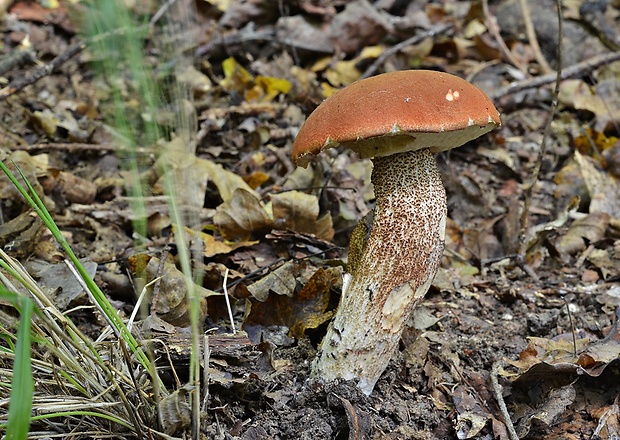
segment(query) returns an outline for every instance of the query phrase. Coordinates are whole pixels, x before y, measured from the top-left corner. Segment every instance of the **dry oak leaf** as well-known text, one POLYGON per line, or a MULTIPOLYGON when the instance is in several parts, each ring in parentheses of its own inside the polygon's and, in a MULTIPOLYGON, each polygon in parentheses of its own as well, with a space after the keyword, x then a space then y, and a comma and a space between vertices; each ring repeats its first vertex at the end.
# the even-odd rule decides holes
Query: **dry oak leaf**
MULTIPOLYGON (((185 232, 190 236, 199 238, 203 242, 204 246, 203 256, 207 258, 222 254, 227 254, 241 247, 257 245, 260 241, 234 241, 236 242, 223 241, 210 234, 200 231, 195 231, 188 227, 184 227, 185 232)), ((173 233, 176 229, 176 225, 173 225, 173 233)))
POLYGON ((561 237, 556 245, 557 250, 563 253, 573 255, 585 249, 587 245, 597 242, 604 238, 611 216, 604 212, 594 212, 579 219, 575 220, 571 225, 565 235, 561 237))
POLYGON ((246 190, 242 188, 237 188, 233 193, 231 198, 216 208, 216 213, 214 217, 214 222, 218 227, 225 239, 232 240, 238 240, 247 241, 252 232, 270 228, 273 224, 272 220, 265 209, 252 190, 246 190))
POLYGON ((604 212, 615 218, 620 218, 620 180, 604 170, 600 169, 595 160, 578 152, 575 152, 575 160, 579 165, 591 199, 589 210, 590 213, 599 212, 604 212))
POLYGON ((292 297, 294 293, 297 282, 296 278, 299 274, 298 268, 292 260, 287 262, 258 281, 248 287, 248 291, 252 294, 253 298, 261 302, 266 301, 271 292, 280 295, 292 297))
POLYGON ((238 175, 225 169, 220 165, 206 159, 198 158, 192 153, 172 149, 165 152, 157 159, 154 169, 159 179, 154 186, 161 194, 167 186, 165 179, 171 179, 173 188, 177 187, 179 190, 177 195, 183 198, 188 205, 201 208, 204 203, 204 197, 208 180, 212 181, 219 191, 221 199, 225 202, 231 199, 234 191, 238 188, 254 193, 247 183, 238 175))
POLYGON ((586 110, 592 112, 595 116, 596 120, 594 128, 599 131, 605 131, 608 125, 616 123, 620 120, 620 88, 618 88, 618 72, 608 72, 608 78, 603 78, 599 80, 596 86, 591 86, 584 81, 579 79, 571 79, 563 81, 559 96, 559 100, 566 105, 581 110, 586 110))
MULTIPOLYGON (((341 273, 340 268, 319 268, 311 277, 306 284, 300 291, 285 295, 269 294, 264 301, 253 299, 248 300, 243 326, 252 340, 259 339, 263 329, 276 326, 286 326, 289 330, 289 335, 296 338, 303 338, 306 329, 315 328, 331 319, 333 312, 326 311, 329 304, 331 288, 340 281, 341 273)), ((289 291, 288 286, 284 286, 283 291, 289 291)), ((285 282, 290 285, 290 280, 285 282)))
POLYGON ((393 31, 393 26, 384 15, 367 0, 354 0, 346 5, 344 10, 336 15, 330 26, 329 35, 334 45, 347 54, 351 54, 362 48, 376 44, 389 32, 393 31))
POLYGON ((274 221, 274 227, 277 229, 289 229, 296 232, 315 235, 318 238, 330 241, 334 237, 334 232, 331 215, 328 213, 319 218, 320 211, 318 198, 316 196, 307 194, 297 191, 289 191, 278 194, 271 195, 271 209, 274 221))
MULTIPOLYGON (((186 327, 190 325, 190 311, 189 307, 187 279, 185 275, 171 262, 165 261, 163 266, 158 258, 151 257, 145 267, 144 274, 148 283, 160 277, 157 295, 152 298, 154 312, 161 318, 168 323, 182 327, 186 327)), ((205 318, 207 311, 207 297, 221 294, 194 284, 192 287, 200 297, 199 321, 205 318)), ((153 292, 152 284, 149 289, 153 292)))
MULTIPOLYGON (((620 255, 606 249, 593 249, 586 258, 588 262, 597 268, 600 272, 604 281, 611 277, 617 277, 620 273, 620 255)), ((617 285, 612 285, 611 289, 617 288, 619 294, 620 292, 620 286, 616 284, 617 285)), ((616 305, 620 306, 620 302, 616 305)))
POLYGON ((481 399, 474 396, 472 391, 459 384, 454 390, 452 396, 453 401, 457 415, 454 427, 457 433, 457 438, 462 439, 466 439, 475 438, 486 425, 488 421, 492 419, 492 414, 480 403, 481 399))

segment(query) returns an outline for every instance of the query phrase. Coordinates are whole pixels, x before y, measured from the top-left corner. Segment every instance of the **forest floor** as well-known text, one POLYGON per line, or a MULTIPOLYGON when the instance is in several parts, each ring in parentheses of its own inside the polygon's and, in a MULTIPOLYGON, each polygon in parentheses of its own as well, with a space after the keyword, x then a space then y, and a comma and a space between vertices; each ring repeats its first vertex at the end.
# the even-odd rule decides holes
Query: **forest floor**
MULTIPOLYGON (((161 94, 152 113, 131 68, 127 29, 115 32, 114 19, 108 18, 109 33, 93 36, 87 1, 46 9, 40 1, 6 1, 0 24, 3 84, 0 93, 0 156, 7 165, 18 164, 45 202, 61 231, 116 308, 128 318, 143 284, 158 278, 138 327, 142 338, 163 340, 166 350, 156 351, 164 383, 172 389, 187 380, 189 314, 179 264, 178 232, 164 195, 172 180, 178 186, 177 203, 187 215, 187 232, 195 271, 202 273, 203 315, 211 349, 208 394, 200 432, 208 439, 606 439, 620 436, 620 331, 617 326, 620 296, 620 4, 616 1, 563 1, 563 41, 559 42, 555 1, 528 2, 530 11, 522 12, 519 0, 457 1, 274 0, 169 2, 128 1, 131 18, 146 25, 138 40, 144 69, 161 94), (462 76, 486 92, 500 111, 503 125, 480 139, 437 157, 448 197, 446 248, 439 273, 401 338, 400 347, 369 397, 352 383, 310 378, 310 366, 339 298, 351 230, 374 204, 369 163, 342 149, 323 153, 306 169, 293 166, 291 145, 305 118, 331 93, 364 76, 405 69, 433 69, 462 76), (559 45, 562 49, 562 68, 571 75, 561 82, 557 110, 547 134, 545 130, 552 108, 559 45), (137 171, 142 210, 137 212, 132 184, 137 171), (223 294, 223 285, 233 301, 234 333, 223 294), (528 36, 527 24, 536 29, 537 41, 528 36)), ((61 263, 63 254, 6 178, 0 177, 1 220, 0 245, 23 264, 66 314, 95 340, 106 325, 61 263)), ((169 435, 188 433, 187 422, 168 425, 169 435)), ((136 434, 110 424, 105 430, 135 439, 136 434)), ((67 422, 65 435, 81 438, 77 426, 67 422)))

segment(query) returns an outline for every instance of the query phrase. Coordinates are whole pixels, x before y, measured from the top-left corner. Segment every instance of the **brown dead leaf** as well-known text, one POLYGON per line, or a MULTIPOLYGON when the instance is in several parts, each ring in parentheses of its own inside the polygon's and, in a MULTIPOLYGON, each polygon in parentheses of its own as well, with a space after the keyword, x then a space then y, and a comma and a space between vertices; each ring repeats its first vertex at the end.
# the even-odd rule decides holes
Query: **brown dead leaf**
POLYGON ((70 172, 60 171, 58 178, 60 186, 58 189, 62 191, 67 201, 74 203, 85 204, 91 204, 94 200, 97 194, 97 186, 89 180, 80 177, 70 172))
POLYGON ((591 412, 591 414, 594 418, 599 420, 598 425, 593 434, 593 438, 605 438, 609 439, 616 438, 620 438, 620 408, 618 405, 618 398, 616 397, 615 402, 611 405, 598 408, 594 408, 591 412))
POLYGON ((326 240, 332 240, 334 233, 331 216, 328 212, 319 219, 319 202, 316 196, 307 194, 297 191, 289 191, 278 194, 271 195, 271 206, 274 222, 274 227, 278 229, 289 229, 296 232, 315 235, 318 238, 326 240))
POLYGON ((217 207, 214 222, 219 228, 223 236, 229 240, 238 240, 247 241, 252 232, 270 228, 272 225, 272 220, 252 191, 248 191, 238 187, 233 193, 232 198, 224 203, 217 207))
POLYGON ((74 22, 68 18, 67 4, 52 4, 53 7, 46 8, 39 2, 23 1, 19 1, 14 3, 10 10, 17 20, 24 21, 31 21, 36 23, 51 24, 61 27, 65 31, 71 34, 75 34, 74 22))
POLYGON ((333 316, 333 312, 325 312, 329 303, 331 288, 338 283, 342 275, 338 268, 319 268, 305 285, 302 290, 297 293, 294 310, 299 319, 289 325, 290 331, 290 335, 298 339, 303 337, 306 329, 313 329, 328 321, 333 316))
POLYGON ((536 408, 524 417, 520 419, 516 428, 519 438, 524 438, 529 432, 533 420, 540 422, 547 426, 551 426, 556 423, 558 419, 562 416, 570 405, 575 401, 576 391, 572 385, 567 385, 560 388, 551 390, 543 403, 536 408))
POLYGON ((278 3, 268 0, 229 1, 224 0, 216 0, 221 7, 225 4, 224 15, 220 18, 219 25, 233 29, 239 29, 247 23, 251 22, 259 24, 270 22, 278 14, 278 3))
POLYGON ((177 203, 181 206, 199 209, 203 208, 207 181, 212 181, 218 189, 221 199, 226 202, 232 199, 235 190, 240 189, 249 193, 249 197, 256 198, 254 190, 238 175, 225 169, 220 165, 209 160, 197 158, 194 154, 176 149, 171 149, 162 154, 158 159, 153 168, 159 180, 152 187, 162 195, 169 186, 176 190, 177 203), (173 181, 172 185, 168 185, 167 180, 173 181))
MULTIPOLYGON (((529 342, 528 347, 521 352, 518 360, 508 360, 507 362, 521 370, 526 371, 539 364, 544 363, 548 365, 555 364, 573 364, 576 360, 574 354, 575 347, 573 345, 572 337, 569 335, 561 335, 553 339, 548 339, 536 337, 528 337, 529 342)), ((577 352, 582 352, 589 342, 589 339, 577 339, 577 352)))
MULTIPOLYGON (((604 280, 606 280, 610 277, 616 277, 620 275, 620 256, 605 249, 593 249, 587 257, 587 261, 599 270, 604 280)), ((619 302, 618 306, 620 306, 619 302)))
POLYGON ((230 255, 228 257, 232 263, 236 265, 242 273, 257 272, 262 269, 272 265, 277 264, 278 256, 274 251, 274 247, 269 243, 265 241, 251 247, 239 249, 230 255))
MULTIPOLYGON (((64 311, 73 303, 80 300, 85 294, 83 287, 66 264, 62 263, 52 264, 39 260, 34 260, 29 263, 28 267, 29 273, 37 278, 37 283, 52 299, 59 310, 64 311)), ((97 263, 86 259, 80 259, 84 268, 91 277, 94 277, 97 271, 97 263)))
POLYGON ((562 203, 574 197, 578 197, 584 202, 589 201, 589 193, 579 165, 576 161, 570 161, 555 174, 553 181, 558 185, 553 196, 562 203))
MULTIPOLYGON (((40 168, 36 157, 32 157, 28 152, 18 150, 12 152, 6 159, 3 155, 3 161, 13 176, 15 176, 22 186, 27 187, 19 172, 23 173, 25 177, 33 187, 36 193, 44 202, 50 211, 53 211, 53 202, 45 195, 42 187, 37 178, 40 168)), ((0 173, 0 199, 13 201, 20 211, 25 202, 21 194, 4 173, 0 173)), ((5 218, 6 221, 6 212, 4 212, 5 218)))
POLYGON ((616 140, 611 146, 603 151, 603 165, 606 170, 616 178, 620 178, 620 140, 616 140))
POLYGON ((278 295, 292 297, 296 287, 296 279, 299 274, 299 266, 292 261, 288 261, 278 268, 248 287, 248 289, 254 298, 260 302, 266 301, 270 293, 274 293, 278 295))
POLYGON ((596 377, 600 375, 606 367, 613 362, 617 362, 620 358, 620 334, 617 325, 611 328, 614 333, 609 334, 603 339, 590 344, 580 355, 577 363, 584 368, 588 375, 596 377))
POLYGON ((599 167, 595 160, 589 157, 583 155, 575 151, 575 158, 580 168, 591 198, 589 213, 598 212, 605 212, 616 218, 620 218, 620 180, 599 167))
POLYGON ((187 86, 190 91, 192 91, 195 97, 199 97, 209 92, 212 88, 212 83, 208 76, 198 70, 192 64, 187 64, 177 69, 176 76, 178 82, 187 86))
POLYGON ((220 165, 207 159, 196 159, 198 167, 200 167, 201 172, 207 175, 210 180, 214 183, 218 190, 221 198, 225 202, 231 200, 236 189, 241 189, 249 192, 255 194, 254 192, 240 176, 232 172, 226 170, 220 165))
POLYGON ((38 216, 32 211, 26 211, 11 219, 0 224, 0 244, 7 253, 14 258, 20 259, 30 256, 34 250, 45 228, 44 224, 38 216))
POLYGON ((579 198, 573 197, 566 208, 557 213, 557 218, 545 223, 542 223, 531 228, 529 232, 527 251, 528 255, 533 255, 542 247, 544 247, 545 243, 549 236, 560 228, 564 226, 569 219, 571 214, 575 212, 578 208, 579 202, 579 198))
MULTIPOLYGON (((203 255, 208 258, 220 254, 227 254, 241 247, 248 246, 252 246, 259 243, 258 241, 247 241, 225 242, 217 238, 210 234, 199 231, 195 231, 187 227, 184 227, 186 233, 190 236, 199 238, 204 243, 204 250, 203 255)), ((175 230, 176 226, 173 226, 173 231, 175 230)))
POLYGON ((566 254, 573 255, 585 249, 589 244, 599 242, 604 236, 611 218, 609 214, 602 212, 594 212, 582 218, 575 220, 571 225, 566 233, 561 237, 556 245, 556 249, 562 253, 566 254))
MULTIPOLYGON (((162 265, 158 258, 150 257, 145 267, 144 275, 147 284, 159 277, 157 292, 152 284, 149 288, 150 292, 156 294, 152 299, 152 313, 154 313, 168 323, 182 327, 186 327, 190 325, 189 316, 189 303, 187 297, 188 293, 186 276, 171 262, 166 260, 162 265)), ((200 286, 192 286, 200 297, 200 312, 199 321, 203 320, 207 312, 207 297, 220 294, 216 292, 206 289, 200 286)))
POLYGON ((41 111, 35 111, 32 116, 32 120, 33 124, 49 137, 54 137, 60 120, 51 110, 47 109, 41 111))
POLYGON ((292 46, 298 49, 315 52, 315 53, 330 54, 334 52, 334 47, 329 37, 325 31, 319 27, 311 23, 301 15, 295 15, 287 17, 280 17, 276 24, 276 30, 278 37, 292 46))
POLYGON ((518 361, 507 361, 522 370, 513 381, 513 388, 525 390, 529 396, 536 395, 541 403, 533 408, 520 417, 517 429, 520 438, 528 433, 533 419, 550 426, 565 412, 567 407, 574 402, 575 397, 574 382, 581 381, 584 376, 597 380, 600 386, 606 387, 617 382, 615 375, 620 361, 620 336, 615 325, 612 333, 603 339, 584 346, 588 341, 584 339, 577 339, 577 350, 580 354, 578 360, 574 358, 571 338, 568 334, 557 340, 548 340, 540 338, 532 338, 528 348, 522 352, 518 361), (612 373, 605 375, 601 375, 606 369, 612 373))
MULTIPOLYGON (((407 369, 412 372, 416 372, 421 370, 427 361, 427 356, 431 346, 431 342, 424 336, 424 333, 413 331, 408 327, 403 333, 402 338, 407 369)), ((427 315, 431 313, 426 308, 423 314, 427 315)), ((419 309, 414 310, 414 323, 416 322, 416 318, 415 314, 419 309)), ((426 319, 434 319, 429 317, 426 319)), ((415 329, 418 329, 417 324, 415 329)))
MULTIPOLYGON (((326 312, 330 297, 330 289, 339 282, 341 275, 340 268, 319 268, 311 277, 302 289, 291 296, 286 295, 269 294, 263 302, 253 299, 248 300, 246 315, 244 319, 243 328, 248 334, 251 340, 258 341, 262 338, 262 334, 270 327, 283 326, 289 328, 289 335, 298 338, 303 337, 306 329, 315 328, 329 320, 334 312, 326 312)), ((286 292, 290 291, 288 285, 284 284, 273 283, 271 287, 282 288, 286 292)), ((260 289, 265 292, 264 286, 260 289)))
POLYGON ((617 85, 619 79, 611 77, 599 81, 596 86, 592 86, 580 79, 566 80, 562 82, 559 98, 562 103, 573 108, 592 112, 596 116, 595 129, 599 131, 604 131, 610 122, 616 122, 620 120, 620 90, 617 85))
POLYGON ((367 0, 354 0, 346 5, 345 9, 336 15, 330 26, 329 34, 333 44, 346 54, 351 54, 364 47, 370 46, 379 42, 386 34, 392 30, 392 24, 367 0))
POLYGON ((457 415, 455 426, 458 439, 468 439, 476 437, 480 432, 493 417, 485 407, 481 405, 479 400, 474 397, 471 392, 466 389, 466 387, 460 385, 455 388, 452 397, 457 415))
POLYGON ((209 178, 209 174, 203 172, 199 164, 199 160, 193 154, 183 151, 171 149, 163 153, 156 162, 153 168, 158 177, 157 182, 152 186, 159 194, 163 194, 167 192, 169 188, 176 188, 180 189, 175 196, 179 205, 200 209, 204 203, 204 196, 209 178))

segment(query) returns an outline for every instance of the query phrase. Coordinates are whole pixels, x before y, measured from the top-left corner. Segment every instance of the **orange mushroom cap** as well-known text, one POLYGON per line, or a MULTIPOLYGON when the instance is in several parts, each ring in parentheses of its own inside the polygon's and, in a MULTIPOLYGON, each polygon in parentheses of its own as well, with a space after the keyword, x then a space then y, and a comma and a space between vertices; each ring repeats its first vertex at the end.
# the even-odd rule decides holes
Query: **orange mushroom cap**
POLYGON ((484 134, 501 124, 500 116, 490 99, 479 89, 462 78, 446 73, 424 70, 412 70, 387 73, 358 81, 341 90, 323 102, 308 118, 300 130, 294 142, 292 156, 297 165, 306 166, 311 156, 316 155, 325 149, 343 145, 356 151, 363 157, 385 156, 397 153, 427 148, 434 152, 444 151, 461 145, 484 134))

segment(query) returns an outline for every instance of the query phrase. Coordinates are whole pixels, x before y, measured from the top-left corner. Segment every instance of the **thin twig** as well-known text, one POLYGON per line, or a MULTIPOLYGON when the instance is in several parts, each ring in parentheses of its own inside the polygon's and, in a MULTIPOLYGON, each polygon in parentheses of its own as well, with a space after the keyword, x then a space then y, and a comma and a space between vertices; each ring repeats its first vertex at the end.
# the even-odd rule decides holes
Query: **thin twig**
POLYGON ((595 342, 593 343, 595 344, 599 344, 608 342, 608 341, 616 336, 617 336, 619 326, 620 318, 620 307, 616 307, 615 312, 615 317, 614 322, 611 329, 607 335, 602 339, 595 342))
POLYGON ((482 6, 485 19, 485 23, 488 30, 495 40, 498 46, 500 51, 505 59, 507 61, 522 72, 527 73, 527 68, 517 60, 510 49, 509 49, 501 35, 499 27, 498 27, 496 18, 491 14, 488 5, 488 0, 482 0, 482 6))
MULTIPOLYGON (((527 0, 519 0, 527 36, 530 46, 539 65, 543 73, 551 73, 553 70, 548 63, 543 55, 539 45, 534 25, 533 24, 529 7, 527 0)), ((557 43, 561 45, 562 41, 561 40, 557 43)))
MULTIPOLYGON (((529 228, 529 214, 532 197, 534 189, 538 180, 544 157, 547 149, 547 145, 551 132, 551 125, 556 113, 558 105, 561 80, 562 78, 562 48, 560 43, 557 49, 557 53, 558 69, 556 75, 556 81, 552 101, 542 139, 538 159, 532 172, 532 177, 531 182, 525 190, 523 212, 522 210, 520 221, 519 244, 519 257, 518 261, 524 262, 527 250, 527 232, 529 228)), ((562 42, 563 36, 563 21, 561 4, 561 0, 556 0, 558 19, 558 40, 562 42)))
POLYGON ((159 9, 153 16, 149 21, 149 26, 152 27, 159 21, 176 0, 168 0, 162 5, 161 5, 159 9))
POLYGON ((11 146, 12 150, 22 150, 30 152, 38 152, 46 150, 57 150, 70 152, 89 151, 114 151, 118 150, 118 146, 111 144, 98 144, 76 143, 41 143, 30 145, 27 144, 11 146))
MULTIPOLYGON (((79 143, 61 143, 52 142, 48 143, 41 143, 30 145, 24 143, 20 144, 11 144, 11 150, 22 150, 31 153, 36 153, 48 151, 62 151, 74 153, 85 151, 99 151, 104 152, 108 151, 122 153, 128 149, 120 145, 105 143, 101 144, 79 143)), ((154 154, 154 148, 143 147, 136 147, 132 150, 137 154, 154 154)))
MULTIPOLYGON (((289 261, 298 262, 341 248, 338 246, 333 246, 324 250, 313 253, 302 257, 290 259, 282 258, 278 259, 266 266, 255 270, 247 274, 243 277, 231 282, 230 284, 226 284, 226 288, 230 288, 240 283, 248 280, 252 280, 256 275, 259 275, 263 272, 267 270, 277 270, 273 268, 281 263, 289 261)), ((224 289, 219 289, 215 292, 220 292, 224 289)))
POLYGON ((48 76, 58 69, 69 60, 81 52, 90 44, 96 43, 112 36, 125 35, 131 33, 140 32, 146 29, 145 25, 134 28, 122 28, 116 29, 110 32, 98 35, 85 41, 81 41, 74 44, 47 64, 34 71, 31 75, 27 76, 19 77, 0 90, 0 102, 4 101, 10 96, 20 91, 26 87, 35 83, 44 77, 48 76))
POLYGON ((389 57, 398 52, 406 47, 419 43, 427 38, 442 34, 451 29, 454 25, 451 23, 447 23, 435 27, 426 32, 411 37, 385 50, 364 72, 361 76, 360 79, 366 78, 372 76, 385 61, 389 57))
POLYGON ((502 414, 503 421, 507 429, 510 440, 519 440, 519 437, 515 429, 511 419, 502 394, 502 389, 499 383, 498 379, 500 363, 499 361, 493 364, 491 375, 491 382, 494 393, 499 407, 502 414))
POLYGON ((208 55, 219 49, 224 49, 229 50, 230 46, 234 46, 254 42, 265 42, 274 44, 277 43, 287 44, 278 40, 275 35, 275 31, 270 28, 258 30, 255 31, 253 25, 249 25, 237 31, 236 31, 230 35, 217 35, 207 43, 197 48, 194 55, 197 59, 208 57, 208 55))
POLYGON ((559 79, 563 80, 575 77, 581 76, 604 65, 620 60, 620 52, 612 52, 598 55, 564 69, 558 69, 558 73, 552 73, 513 83, 507 86, 489 94, 489 96, 492 100, 496 100, 504 96, 528 89, 538 88, 544 85, 549 84, 559 79))
POLYGON ((81 52, 87 45, 83 42, 79 42, 72 45, 65 51, 52 60, 51 62, 34 71, 32 75, 26 76, 18 76, 17 78, 4 88, 0 90, 0 102, 5 100, 10 96, 25 88, 26 86, 34 84, 42 78, 48 76, 70 59, 81 52))

